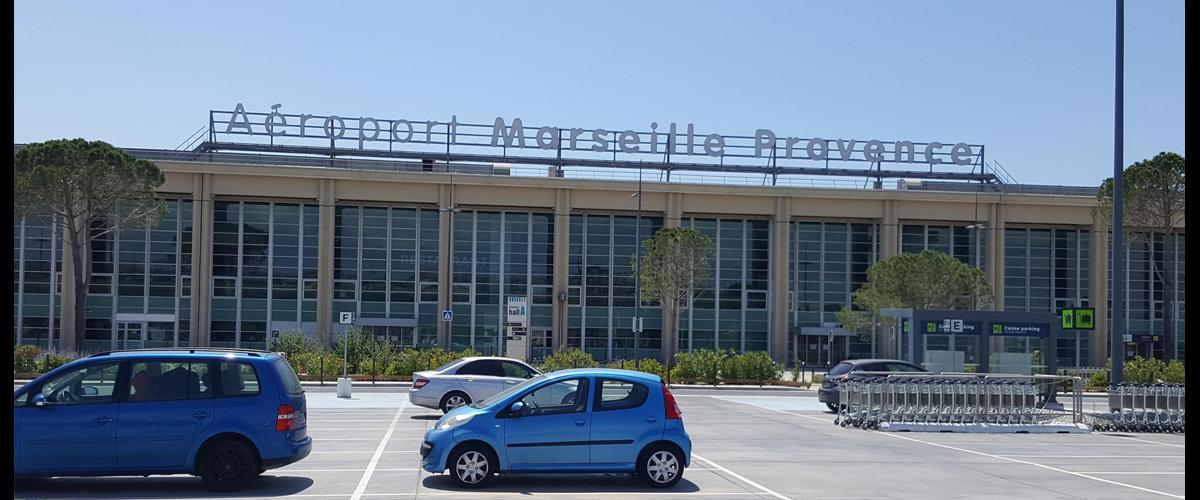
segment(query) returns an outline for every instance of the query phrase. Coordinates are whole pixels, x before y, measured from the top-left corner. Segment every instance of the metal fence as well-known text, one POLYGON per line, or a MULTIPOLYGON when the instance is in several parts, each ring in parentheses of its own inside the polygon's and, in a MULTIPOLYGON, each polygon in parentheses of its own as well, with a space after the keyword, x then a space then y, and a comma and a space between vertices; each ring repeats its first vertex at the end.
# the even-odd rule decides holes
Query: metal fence
POLYGON ((835 424, 867 429, 884 429, 897 426, 912 430, 952 430, 957 427, 967 431, 969 427, 1008 428, 1017 433, 1028 426, 1069 425, 1078 428, 1084 423, 1082 408, 1082 381, 1077 377, 1042 375, 972 374, 962 373, 921 374, 874 372, 856 372, 852 377, 839 383, 839 408, 835 424), (1056 387, 1066 382, 1071 388, 1069 406, 1054 401, 1056 387))
POLYGON ((1118 384, 1108 386, 1108 405, 1111 412, 1094 414, 1096 429, 1101 431, 1140 432, 1165 432, 1184 433, 1185 413, 1185 388, 1183 384, 1153 383, 1155 384, 1118 384))

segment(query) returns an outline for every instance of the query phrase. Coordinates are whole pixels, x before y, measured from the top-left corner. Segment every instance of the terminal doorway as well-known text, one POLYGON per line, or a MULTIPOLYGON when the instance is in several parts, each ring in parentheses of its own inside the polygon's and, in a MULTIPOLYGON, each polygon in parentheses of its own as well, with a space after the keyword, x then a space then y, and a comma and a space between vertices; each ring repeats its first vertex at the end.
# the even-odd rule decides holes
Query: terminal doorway
POLYGON ((112 350, 152 348, 178 347, 176 331, 176 322, 173 315, 153 314, 135 314, 124 313, 114 316, 113 331, 110 346, 112 350))
POLYGON ((805 366, 831 366, 848 358, 850 336, 808 335, 798 335, 796 343, 796 350, 798 363, 805 366))

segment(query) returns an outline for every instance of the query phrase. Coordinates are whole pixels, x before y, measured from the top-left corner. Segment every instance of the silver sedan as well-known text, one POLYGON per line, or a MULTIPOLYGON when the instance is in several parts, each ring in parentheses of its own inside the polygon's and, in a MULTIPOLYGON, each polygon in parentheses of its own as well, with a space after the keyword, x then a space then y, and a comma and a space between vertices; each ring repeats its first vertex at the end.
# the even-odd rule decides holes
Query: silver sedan
POLYGON ((409 401, 414 405, 441 410, 446 413, 460 406, 483 400, 523 381, 540 374, 538 370, 521 361, 515 359, 495 357, 470 357, 453 361, 433 370, 417 372, 413 372, 413 384, 409 392, 409 401))

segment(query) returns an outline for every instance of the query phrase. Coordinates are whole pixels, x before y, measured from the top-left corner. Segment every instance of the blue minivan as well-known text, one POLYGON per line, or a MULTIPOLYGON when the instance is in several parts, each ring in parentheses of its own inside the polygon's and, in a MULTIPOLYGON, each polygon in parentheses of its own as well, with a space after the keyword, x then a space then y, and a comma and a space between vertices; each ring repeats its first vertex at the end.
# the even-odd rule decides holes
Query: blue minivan
POLYGON ((145 475, 157 474, 190 474, 199 476, 209 488, 219 491, 239 490, 264 471, 301 460, 310 453, 312 444, 306 430, 306 397, 297 376, 282 356, 264 351, 209 349, 120 350, 72 361, 18 388, 14 395, 14 472, 17 477, 145 475))
POLYGON ((690 462, 691 440, 684 428, 680 410, 666 384, 656 375, 616 369, 572 369, 537 375, 489 398, 448 412, 426 433, 420 449, 423 470, 433 473, 450 472, 450 477, 461 487, 480 487, 496 473, 536 472, 541 473, 635 473, 654 487, 669 487, 677 483, 690 462))

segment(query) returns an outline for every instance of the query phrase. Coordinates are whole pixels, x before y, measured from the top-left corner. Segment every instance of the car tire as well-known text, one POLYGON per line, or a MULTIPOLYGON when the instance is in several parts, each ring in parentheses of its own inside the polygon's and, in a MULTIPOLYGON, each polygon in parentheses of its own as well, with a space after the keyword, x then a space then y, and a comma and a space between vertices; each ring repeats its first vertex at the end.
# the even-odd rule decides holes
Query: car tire
POLYGON ((838 405, 836 405, 831 403, 827 403, 825 404, 829 410, 830 411, 836 413, 839 409, 838 405))
POLYGON ((498 460, 494 453, 485 446, 477 444, 467 444, 456 449, 451 453, 448 462, 448 473, 457 486, 464 488, 479 488, 485 486, 498 469, 498 460))
POLYGON ((661 444, 647 448, 639 457, 637 467, 637 474, 645 480, 650 486, 658 488, 668 488, 673 486, 681 480, 684 468, 680 451, 676 447, 661 444))
POLYGON ((214 491, 223 492, 237 491, 246 487, 251 480, 258 476, 260 468, 256 455, 252 449, 242 442, 231 440, 226 440, 212 444, 206 448, 197 465, 197 472, 207 488, 214 491))
POLYGON ((468 405, 472 403, 470 396, 460 391, 452 391, 443 396, 439 404, 439 408, 445 414, 460 406, 468 405))

